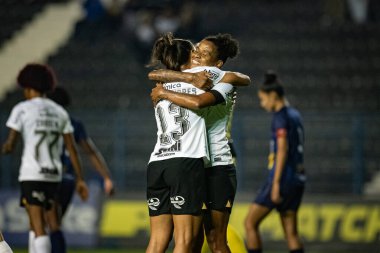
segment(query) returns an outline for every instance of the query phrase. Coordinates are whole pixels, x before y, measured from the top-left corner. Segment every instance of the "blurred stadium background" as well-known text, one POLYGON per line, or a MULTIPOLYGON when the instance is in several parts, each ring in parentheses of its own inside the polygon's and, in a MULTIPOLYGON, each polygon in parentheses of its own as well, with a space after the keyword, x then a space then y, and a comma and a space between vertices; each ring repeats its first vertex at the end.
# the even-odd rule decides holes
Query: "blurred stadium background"
MULTIPOLYGON (((303 113, 306 135, 305 161, 308 177, 307 188, 300 214, 300 231, 308 252, 380 252, 380 0, 123 0, 0 0, 0 123, 0 138, 3 143, 7 133, 5 122, 13 106, 24 98, 15 83, 17 72, 27 62, 36 61, 49 63, 56 71, 60 85, 66 87, 72 95, 71 114, 84 122, 89 133, 107 160, 117 186, 117 195, 111 199, 105 199, 101 192, 100 179, 93 173, 84 155, 82 160, 86 170, 86 178, 91 182, 92 196, 89 203, 83 204, 76 200, 65 220, 64 227, 70 248, 116 248, 128 250, 146 247, 149 228, 145 194, 145 175, 146 165, 155 141, 155 122, 149 94, 154 84, 147 80, 148 69, 144 67, 148 60, 153 41, 163 31, 172 31, 178 37, 188 38, 196 42, 206 35, 229 32, 240 41, 241 53, 237 59, 228 62, 224 69, 242 72, 251 76, 253 86, 239 90, 233 126, 233 137, 238 156, 238 188, 237 201, 230 223, 244 236, 242 224, 248 205, 266 174, 270 117, 259 108, 255 85, 261 82, 265 69, 277 70, 285 85, 289 101, 303 113)), ((0 156, 0 228, 10 244, 17 248, 26 246, 28 225, 23 210, 18 207, 18 189, 17 176, 22 148, 20 144, 16 153, 11 156, 0 156)), ((263 226, 266 249, 285 253, 285 245, 277 217, 273 215, 263 226)))

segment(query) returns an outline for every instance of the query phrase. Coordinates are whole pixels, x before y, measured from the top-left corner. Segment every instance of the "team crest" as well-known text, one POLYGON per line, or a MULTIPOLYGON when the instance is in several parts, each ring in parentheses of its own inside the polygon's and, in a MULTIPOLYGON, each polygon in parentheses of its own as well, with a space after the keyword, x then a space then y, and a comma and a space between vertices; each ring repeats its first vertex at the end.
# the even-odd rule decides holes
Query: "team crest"
POLYGON ((181 205, 182 206, 185 202, 185 199, 181 196, 175 196, 170 198, 171 202, 174 206, 174 207, 178 209, 182 209, 181 205))
POLYGON ((151 199, 147 199, 149 200, 147 201, 149 209, 154 210, 156 211, 158 206, 160 205, 160 200, 157 198, 149 198, 151 199))

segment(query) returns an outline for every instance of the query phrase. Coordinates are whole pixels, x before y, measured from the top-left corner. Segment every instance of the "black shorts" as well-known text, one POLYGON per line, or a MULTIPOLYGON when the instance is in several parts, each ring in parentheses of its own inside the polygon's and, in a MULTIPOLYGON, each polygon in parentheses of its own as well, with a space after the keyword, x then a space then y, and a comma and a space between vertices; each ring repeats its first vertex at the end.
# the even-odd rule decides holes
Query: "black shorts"
POLYGON ((298 180, 290 180, 281 182, 280 189, 280 194, 282 198, 282 202, 280 204, 276 204, 272 202, 271 197, 272 183, 272 179, 268 178, 264 185, 260 189, 255 199, 254 198, 254 203, 259 205, 264 206, 270 209, 276 208, 278 212, 283 213, 287 211, 297 211, 301 203, 304 191, 304 184, 298 180))
POLYGON ((207 209, 211 210, 226 211, 231 212, 235 197, 237 185, 236 172, 234 165, 220 165, 211 167, 206 169, 206 195, 207 200, 206 203, 207 209))
POLYGON ((60 204, 61 212, 61 216, 64 216, 70 204, 72 199, 75 192, 76 184, 75 179, 73 176, 69 175, 63 175, 63 177, 58 189, 56 199, 59 204, 60 204))
POLYGON ((172 158, 165 160, 152 162, 148 165, 147 172, 147 199, 149 210, 149 216, 155 216, 165 214, 183 214, 200 215, 203 203, 204 203, 204 166, 202 158, 172 158))
POLYGON ((40 206, 47 210, 51 208, 53 203, 54 203, 58 188, 59 183, 52 182, 32 181, 20 181, 21 191, 20 206, 24 207, 26 205, 35 205, 40 206))

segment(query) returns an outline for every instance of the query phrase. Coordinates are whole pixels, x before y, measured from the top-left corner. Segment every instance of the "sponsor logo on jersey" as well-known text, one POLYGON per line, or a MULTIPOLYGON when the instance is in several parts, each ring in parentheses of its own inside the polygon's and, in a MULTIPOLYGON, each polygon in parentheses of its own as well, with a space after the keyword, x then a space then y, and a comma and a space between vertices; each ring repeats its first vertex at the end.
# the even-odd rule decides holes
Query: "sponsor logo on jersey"
POLYGON ((170 155, 172 155, 175 153, 167 154, 163 154, 165 153, 172 152, 176 152, 181 151, 181 140, 176 141, 172 146, 171 146, 167 148, 161 148, 154 154, 157 155, 159 157, 170 155))
POLYGON ((49 117, 58 118, 58 115, 50 108, 41 108, 43 109, 39 109, 39 116, 44 117, 49 117))
POLYGON ((51 168, 42 167, 39 173, 47 175, 59 175, 59 172, 57 168, 49 169, 51 168))
POLYGON ((181 205, 182 206, 185 202, 185 199, 181 196, 173 196, 175 197, 170 197, 170 199, 171 203, 175 206, 174 207, 178 209, 182 209, 181 205))
POLYGON ((220 157, 215 157, 214 156, 213 161, 216 162, 222 161, 222 158, 220 157))
POLYGON ((45 200, 45 196, 44 192, 42 192, 32 191, 32 197, 35 198, 40 202, 44 202, 45 200))
POLYGON ((157 198, 149 198, 151 199, 147 199, 149 200, 147 201, 149 209, 153 210, 157 210, 157 208, 160 204, 160 200, 157 198))
POLYGON ((165 85, 164 83, 164 88, 168 90, 172 90, 177 88, 181 88, 182 84, 180 83, 166 83, 165 85))
POLYGON ((219 73, 213 71, 209 69, 205 69, 205 71, 209 73, 211 76, 210 80, 211 78, 211 80, 215 80, 219 77, 219 73))

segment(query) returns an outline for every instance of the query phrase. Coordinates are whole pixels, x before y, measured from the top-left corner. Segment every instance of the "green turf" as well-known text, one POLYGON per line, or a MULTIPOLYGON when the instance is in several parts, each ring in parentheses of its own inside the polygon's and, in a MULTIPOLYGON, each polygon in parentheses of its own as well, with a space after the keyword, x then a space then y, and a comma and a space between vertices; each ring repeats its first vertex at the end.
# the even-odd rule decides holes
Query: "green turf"
MULTIPOLYGON (((85 249, 71 250, 72 249, 68 250, 68 253, 144 253, 145 251, 146 250, 138 249, 135 250, 131 249, 127 249, 129 250, 123 249, 93 249, 83 250, 85 249)), ((25 249, 13 249, 14 253, 27 253, 29 252, 25 249)))

